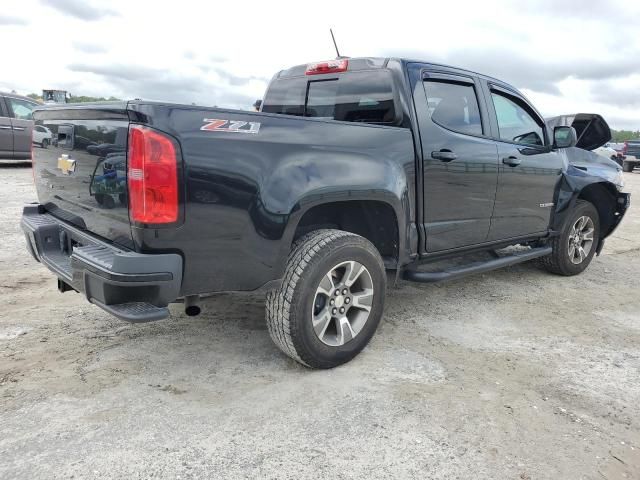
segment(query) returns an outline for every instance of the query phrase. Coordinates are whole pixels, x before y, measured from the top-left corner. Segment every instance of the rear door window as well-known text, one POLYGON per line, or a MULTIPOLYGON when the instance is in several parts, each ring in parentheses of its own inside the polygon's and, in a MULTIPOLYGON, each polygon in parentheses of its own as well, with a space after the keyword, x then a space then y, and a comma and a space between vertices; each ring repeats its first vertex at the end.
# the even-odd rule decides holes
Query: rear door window
POLYGON ((275 80, 269 88, 262 107, 263 112, 284 114, 354 122, 362 122, 378 124, 393 124, 396 120, 396 113, 391 74, 387 71, 365 71, 347 73, 328 79, 311 79, 307 77, 285 78, 275 80))
POLYGON ((474 86, 470 84, 437 80, 423 81, 428 101, 429 111, 434 122, 450 130, 466 134, 477 135, 482 135, 483 131, 477 97, 475 91, 474 86))

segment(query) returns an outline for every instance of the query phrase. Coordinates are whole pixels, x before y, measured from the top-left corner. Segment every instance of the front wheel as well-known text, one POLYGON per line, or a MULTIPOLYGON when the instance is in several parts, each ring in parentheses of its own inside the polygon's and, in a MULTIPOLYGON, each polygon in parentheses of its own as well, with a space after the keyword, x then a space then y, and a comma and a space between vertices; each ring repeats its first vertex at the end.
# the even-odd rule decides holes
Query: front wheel
POLYGON ((290 254, 281 287, 267 294, 266 319, 271 337, 278 347, 287 355, 306 366, 314 368, 332 368, 353 359, 368 343, 374 334, 382 316, 386 286, 386 276, 383 262, 376 248, 364 237, 338 230, 318 230, 303 237, 296 242, 290 254))
POLYGON ((43 149, 45 149, 47 148, 49 144, 49 140, 47 139, 43 139, 41 145, 43 149))
POLYGON ((540 259, 544 268, 553 273, 566 276, 576 275, 585 270, 594 257, 599 240, 599 216, 595 207, 589 202, 582 200, 578 200, 573 211, 569 216, 560 235, 552 239, 550 243, 553 249, 552 254, 540 259))

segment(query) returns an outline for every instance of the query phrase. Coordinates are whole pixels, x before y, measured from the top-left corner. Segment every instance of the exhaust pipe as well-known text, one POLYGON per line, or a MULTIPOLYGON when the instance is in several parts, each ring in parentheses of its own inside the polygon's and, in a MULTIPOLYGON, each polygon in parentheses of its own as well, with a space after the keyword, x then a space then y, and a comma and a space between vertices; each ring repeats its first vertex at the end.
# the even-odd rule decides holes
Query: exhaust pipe
POLYGON ((191 295, 184 298, 184 311, 187 316, 198 316, 201 312, 201 307, 199 306, 200 296, 198 295, 191 295))

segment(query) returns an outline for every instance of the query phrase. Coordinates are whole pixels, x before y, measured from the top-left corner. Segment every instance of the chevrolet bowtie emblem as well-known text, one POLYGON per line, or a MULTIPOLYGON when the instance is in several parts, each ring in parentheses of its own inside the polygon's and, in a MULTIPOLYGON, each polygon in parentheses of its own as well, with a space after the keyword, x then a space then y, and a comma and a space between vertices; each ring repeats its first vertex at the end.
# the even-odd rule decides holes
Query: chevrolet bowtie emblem
POLYGON ((58 159, 57 167, 61 170, 64 174, 69 175, 75 172, 76 165, 76 161, 69 158, 68 154, 62 154, 58 159))

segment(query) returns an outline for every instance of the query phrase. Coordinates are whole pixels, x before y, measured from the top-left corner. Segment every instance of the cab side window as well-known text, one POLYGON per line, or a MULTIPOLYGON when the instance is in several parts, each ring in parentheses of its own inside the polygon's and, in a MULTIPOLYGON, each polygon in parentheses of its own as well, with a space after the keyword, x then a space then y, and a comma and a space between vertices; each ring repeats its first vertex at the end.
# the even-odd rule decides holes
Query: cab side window
POLYGON ((491 95, 497 118, 500 139, 509 142, 526 145, 535 146, 544 146, 544 135, 543 128, 537 119, 533 116, 521 105, 513 99, 492 90, 491 95))
POLYGON ((9 97, 7 99, 12 109, 14 114, 14 118, 24 120, 32 120, 32 113, 35 106, 34 104, 22 100, 9 97))
POLYGON ((432 121, 443 127, 461 133, 473 135, 482 135, 483 131, 477 97, 473 85, 464 83, 435 80, 424 80, 424 86, 427 97, 429 110, 432 121))

